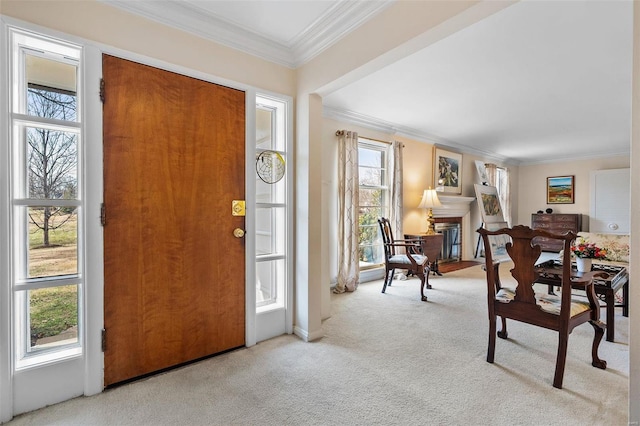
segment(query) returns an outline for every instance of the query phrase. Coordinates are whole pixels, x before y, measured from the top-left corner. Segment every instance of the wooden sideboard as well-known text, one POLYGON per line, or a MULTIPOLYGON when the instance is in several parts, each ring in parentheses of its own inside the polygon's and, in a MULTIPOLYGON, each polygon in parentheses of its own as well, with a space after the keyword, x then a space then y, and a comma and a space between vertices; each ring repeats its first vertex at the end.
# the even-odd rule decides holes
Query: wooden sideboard
MULTIPOLYGON (((544 214, 532 214, 531 225, 532 229, 542 229, 552 233, 563 234, 570 230, 577 233, 582 230, 582 214, 544 214)), ((534 239, 534 243, 540 245, 543 251, 559 252, 562 248, 562 241, 548 239, 540 237, 534 239)))

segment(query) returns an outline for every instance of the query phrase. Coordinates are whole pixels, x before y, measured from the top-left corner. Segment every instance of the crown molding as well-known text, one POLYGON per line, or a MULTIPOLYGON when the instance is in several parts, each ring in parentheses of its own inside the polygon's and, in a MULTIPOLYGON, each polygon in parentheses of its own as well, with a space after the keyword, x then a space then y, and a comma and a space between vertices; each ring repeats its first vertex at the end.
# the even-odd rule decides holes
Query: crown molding
POLYGON ((408 127, 396 125, 392 123, 369 116, 351 111, 325 106, 323 108, 323 117, 349 123, 373 130, 393 135, 402 136, 443 147, 456 150, 460 152, 478 156, 485 159, 500 162, 504 164, 516 166, 525 166, 574 161, 596 159, 606 157, 629 156, 631 151, 624 151, 593 153, 582 155, 577 155, 573 154, 565 156, 557 156, 557 154, 552 158, 534 158, 523 160, 497 155, 493 153, 469 147, 444 138, 408 127))
POLYGON ((630 151, 607 151, 609 152, 594 153, 581 155, 577 155, 563 156, 551 158, 526 160, 519 163, 519 165, 524 166, 529 166, 564 162, 571 161, 571 162, 576 161, 599 159, 613 157, 630 157, 630 151))
POLYGON ((395 0, 379 0, 375 1, 347 1, 337 3, 315 21, 293 41, 290 47, 295 60, 295 67, 299 66, 309 61, 334 44, 342 38, 393 4, 395 0))
POLYGON ((340 39, 392 4, 392 0, 338 2, 290 43, 284 44, 237 25, 188 2, 179 2, 168 0, 146 1, 111 0, 98 0, 103 3, 122 10, 198 36, 266 60, 291 68, 295 68, 307 62, 335 43, 340 39))
POLYGON ((152 1, 99 0, 106 4, 145 18, 198 36, 284 66, 291 67, 294 62, 291 52, 283 45, 253 32, 247 30, 204 11, 187 3, 166 0, 152 1))
POLYGON ((485 151, 469 147, 447 139, 415 129, 409 127, 397 125, 386 121, 351 111, 325 106, 323 106, 323 115, 324 117, 356 125, 378 131, 398 136, 402 136, 443 147, 456 150, 460 152, 478 156, 507 164, 518 165, 520 162, 514 159, 498 155, 485 151))

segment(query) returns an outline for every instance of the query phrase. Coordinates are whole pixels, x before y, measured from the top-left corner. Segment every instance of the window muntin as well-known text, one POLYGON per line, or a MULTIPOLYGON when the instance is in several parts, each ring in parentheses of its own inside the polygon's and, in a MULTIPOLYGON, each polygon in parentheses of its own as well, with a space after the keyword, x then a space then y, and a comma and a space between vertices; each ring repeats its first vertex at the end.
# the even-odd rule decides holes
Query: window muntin
POLYGON ((11 215, 12 231, 12 277, 14 294, 15 368, 19 369, 79 354, 82 350, 80 338, 83 284, 81 251, 82 239, 81 160, 82 136, 80 82, 81 47, 18 30, 11 30, 12 56, 11 79, 13 89, 10 116, 12 133, 11 164, 12 181, 11 200, 14 207, 11 215))
POLYGON ((359 181, 359 253, 360 269, 363 270, 378 267, 384 263, 384 253, 377 220, 380 217, 388 217, 388 179, 387 166, 388 144, 381 143, 360 138, 358 151, 359 181))

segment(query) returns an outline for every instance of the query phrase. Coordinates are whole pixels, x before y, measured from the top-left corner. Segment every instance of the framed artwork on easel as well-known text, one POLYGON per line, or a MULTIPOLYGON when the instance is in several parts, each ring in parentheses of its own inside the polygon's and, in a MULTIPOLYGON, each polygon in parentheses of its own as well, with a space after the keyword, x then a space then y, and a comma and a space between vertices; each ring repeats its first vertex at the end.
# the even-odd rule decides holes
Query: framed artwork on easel
POLYGON ((481 212, 483 224, 486 224, 500 222, 505 222, 503 213, 499 199, 496 187, 484 185, 475 184, 476 198, 481 212))

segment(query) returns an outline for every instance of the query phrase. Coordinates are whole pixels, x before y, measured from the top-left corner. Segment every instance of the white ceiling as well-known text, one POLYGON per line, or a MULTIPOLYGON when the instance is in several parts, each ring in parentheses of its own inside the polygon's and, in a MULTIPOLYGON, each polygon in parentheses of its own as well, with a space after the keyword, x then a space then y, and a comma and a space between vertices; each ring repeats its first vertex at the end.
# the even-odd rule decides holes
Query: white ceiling
MULTIPOLYGON (((514 163, 529 164, 557 159, 583 158, 606 155, 630 155, 632 42, 632 1, 569 1, 521 1, 416 53, 373 73, 358 81, 324 96, 326 115, 385 131, 406 135, 462 151, 480 154, 514 163)), ((389 5, 389 1, 264 0, 260 1, 105 1, 111 4, 281 64, 294 67, 307 61, 389 5)))

